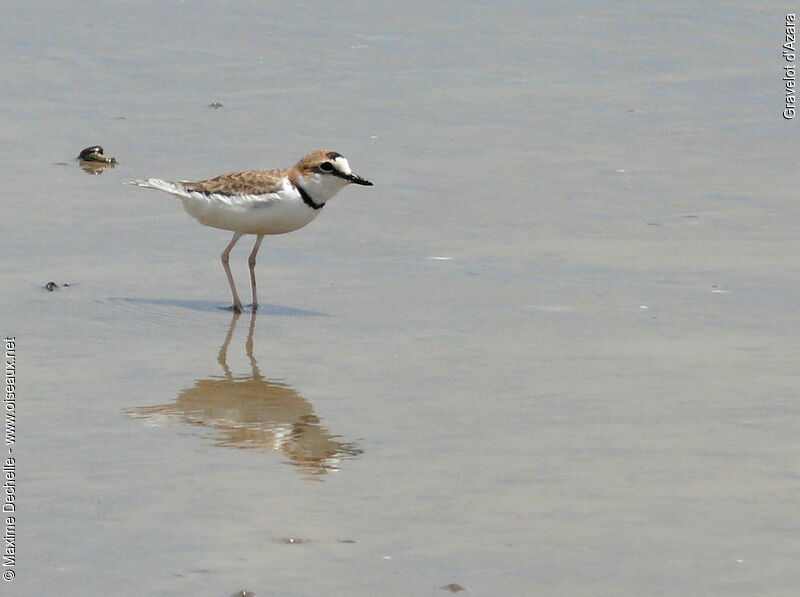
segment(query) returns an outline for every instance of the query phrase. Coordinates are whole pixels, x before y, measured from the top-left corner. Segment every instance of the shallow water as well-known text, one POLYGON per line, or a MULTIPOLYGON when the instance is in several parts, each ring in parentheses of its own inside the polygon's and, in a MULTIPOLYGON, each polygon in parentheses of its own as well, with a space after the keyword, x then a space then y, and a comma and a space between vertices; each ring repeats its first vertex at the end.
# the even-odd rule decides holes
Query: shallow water
MULTIPOLYGON (((6 171, 0 332, 17 337, 18 564, 10 595, 230 595, 245 588, 257 595, 441 595, 452 582, 474 595, 794 595, 798 584, 797 344, 800 283, 797 189, 797 122, 782 119, 781 58, 785 5, 736 2, 647 8, 635 3, 342 3, 265 6, 261 3, 31 3, 16 7, 5 21, 0 155, 6 171), (263 241, 258 268, 261 313, 236 317, 220 308, 231 300, 218 257, 229 235, 198 226, 168 196, 122 184, 146 176, 195 180, 238 169, 285 166, 320 146, 340 151, 375 187, 345 189, 307 229, 263 241), (84 147, 100 143, 120 164, 89 175, 72 159, 84 147), (50 281, 76 285, 45 291, 50 281)), ((245 241, 230 260, 241 292, 248 296, 245 241)))

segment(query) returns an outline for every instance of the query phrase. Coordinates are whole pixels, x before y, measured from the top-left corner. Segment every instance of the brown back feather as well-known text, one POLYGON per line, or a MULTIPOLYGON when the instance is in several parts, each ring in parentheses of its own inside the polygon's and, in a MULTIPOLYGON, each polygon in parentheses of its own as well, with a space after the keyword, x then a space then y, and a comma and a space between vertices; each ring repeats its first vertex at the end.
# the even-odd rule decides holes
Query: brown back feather
POLYGON ((287 169, 273 169, 269 170, 253 170, 226 174, 209 179, 195 182, 180 182, 187 190, 210 194, 234 195, 241 194, 263 195, 275 192, 280 189, 282 180, 287 174, 287 169))

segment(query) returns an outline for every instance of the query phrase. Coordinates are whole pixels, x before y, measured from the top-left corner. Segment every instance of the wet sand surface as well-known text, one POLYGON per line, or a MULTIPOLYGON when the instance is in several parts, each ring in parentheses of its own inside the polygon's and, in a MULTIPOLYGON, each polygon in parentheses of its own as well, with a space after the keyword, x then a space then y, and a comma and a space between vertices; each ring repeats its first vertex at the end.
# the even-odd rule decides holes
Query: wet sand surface
MULTIPOLYGON (((275 8, 261 3, 29 3, 6 14, 0 62, 4 79, 0 132, 4 182, 2 332, 17 338, 18 568, 11 595, 223 596, 246 588, 257 596, 442 595, 458 586, 468 595, 628 596, 655 595, 795 595, 799 582, 798 351, 800 290, 797 122, 782 119, 784 4, 669 2, 669 7, 643 8, 637 3, 299 3, 275 8), (134 178, 200 179, 239 169, 286 166, 316 147, 340 151, 375 187, 347 187, 305 230, 264 239, 258 269, 263 310, 255 317, 220 310, 230 299, 218 256, 230 235, 197 225, 170 196, 122 184, 134 178), (120 163, 90 176, 72 160, 83 147, 99 144, 120 163), (46 291, 47 281, 77 285, 46 291)), ((241 292, 247 297, 246 240, 230 261, 241 292)))

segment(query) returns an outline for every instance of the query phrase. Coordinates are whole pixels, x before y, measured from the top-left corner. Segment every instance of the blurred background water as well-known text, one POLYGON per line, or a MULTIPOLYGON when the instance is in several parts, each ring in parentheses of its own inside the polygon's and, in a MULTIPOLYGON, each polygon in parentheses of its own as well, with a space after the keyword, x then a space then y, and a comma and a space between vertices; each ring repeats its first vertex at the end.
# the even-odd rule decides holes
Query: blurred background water
MULTIPOLYGON (((475 595, 794 595, 800 583, 797 440, 798 267, 797 122, 783 120, 782 58, 785 6, 779 3, 417 2, 265 3, 257 2, 31 2, 6 8, 2 26, 0 145, 4 175, 1 321, 18 342, 18 570, 9 594, 228 595, 245 588, 258 595, 436 595, 453 582, 475 595), (313 224, 293 234, 265 239, 258 266, 262 312, 237 318, 217 308, 230 300, 218 257, 229 235, 196 225, 170 197, 122 184, 134 178, 200 179, 239 169, 287 166, 317 147, 340 151, 375 187, 344 189, 313 224), (88 176, 73 159, 83 147, 99 144, 120 163, 88 176), (74 284, 47 292, 46 282, 74 284)), ((237 283, 246 291, 246 247, 231 257, 237 283)))

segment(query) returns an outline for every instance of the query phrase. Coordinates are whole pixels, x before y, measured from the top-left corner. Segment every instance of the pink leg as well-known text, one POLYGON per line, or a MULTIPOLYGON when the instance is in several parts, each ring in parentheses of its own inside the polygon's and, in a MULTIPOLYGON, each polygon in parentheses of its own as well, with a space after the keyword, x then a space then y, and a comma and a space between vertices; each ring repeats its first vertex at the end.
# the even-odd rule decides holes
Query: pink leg
POLYGON ((236 243, 241 237, 242 233, 235 232, 231 240, 224 250, 221 255, 221 261, 225 271, 232 294, 233 300, 233 304, 230 308, 236 313, 242 313, 242 305, 237 293, 229 265, 229 256, 232 249, 236 243))
POLYGON ((256 256, 259 250, 262 241, 265 235, 258 235, 252 251, 248 259, 251 280, 252 302, 252 310, 255 311, 258 309, 258 304, 256 288, 255 268, 256 262, 256 256))

